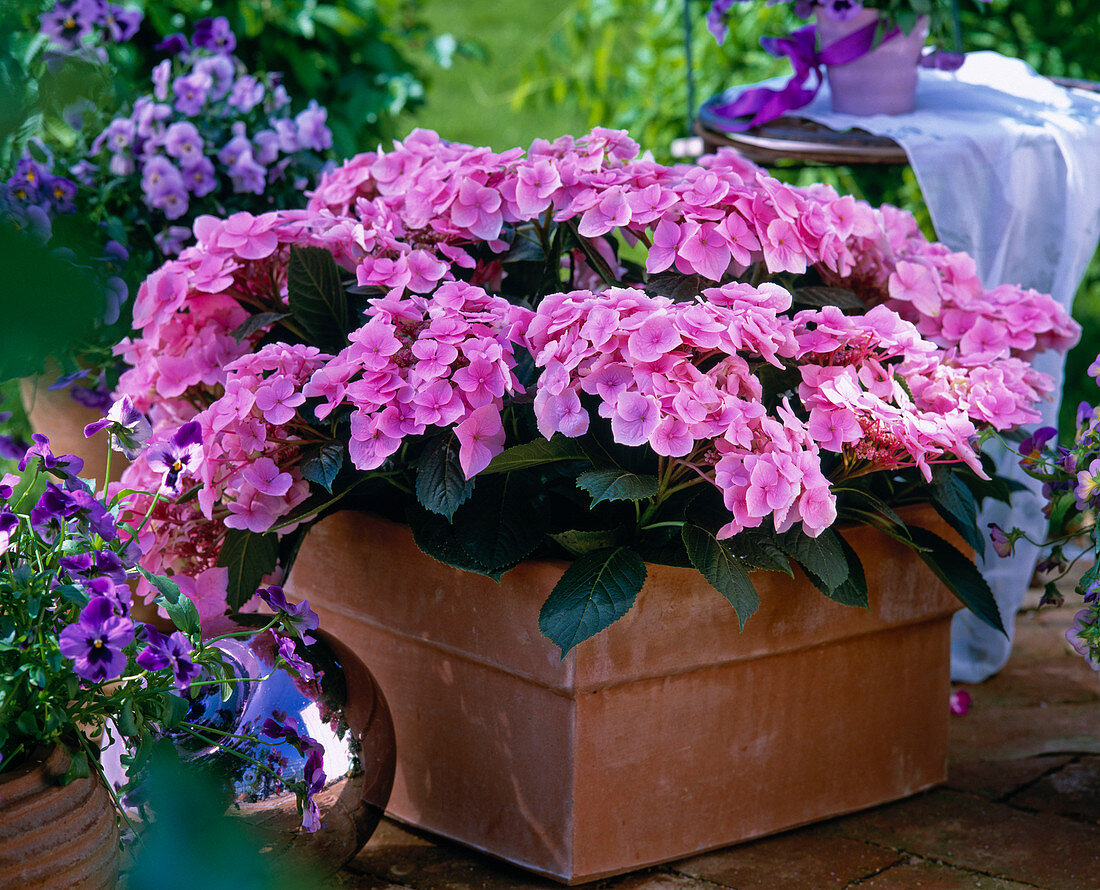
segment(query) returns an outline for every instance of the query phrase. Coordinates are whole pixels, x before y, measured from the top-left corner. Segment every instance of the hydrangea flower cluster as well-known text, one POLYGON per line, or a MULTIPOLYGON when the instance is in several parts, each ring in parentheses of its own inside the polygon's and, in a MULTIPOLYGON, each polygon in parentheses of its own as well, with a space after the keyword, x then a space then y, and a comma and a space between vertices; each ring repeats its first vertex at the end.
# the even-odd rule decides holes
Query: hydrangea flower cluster
MULTIPOLYGON (((140 571, 137 529, 127 522, 129 493, 97 494, 93 483, 79 477, 84 462, 74 455, 54 455, 45 436, 36 434, 16 473, 5 474, 0 481, 0 627, 5 644, 0 653, 0 772, 33 760, 43 745, 64 744, 73 755, 72 776, 85 775, 100 755, 89 738, 121 739, 132 751, 148 751, 147 740, 174 733, 192 736, 207 744, 220 743, 203 724, 192 719, 225 684, 260 678, 235 675, 216 639, 202 639, 196 608, 176 580, 147 574, 172 625, 153 626, 134 615, 131 586, 140 571)), ((273 638, 277 653, 270 666, 309 681, 317 678, 296 647, 318 623, 307 603, 293 606, 267 592, 273 615, 261 632, 273 638)), ((106 429, 117 447, 140 450, 149 432, 148 422, 124 399, 102 420, 88 426, 89 436, 106 429)), ((164 482, 187 471, 186 458, 202 450, 196 422, 190 422, 172 434, 148 464, 165 463, 164 482)), ((301 787, 287 786, 302 795, 307 831, 320 827, 311 797, 325 785, 325 776, 315 768, 301 787)), ((234 627, 221 638, 249 642, 257 632, 234 627)), ((135 780, 142 768, 143 756, 136 756, 128 774, 135 780)))
MULTIPOLYGON (((839 516, 835 485, 910 470, 928 484, 940 464, 963 464, 982 477, 975 441, 984 428, 1008 429, 1029 421, 1051 381, 1026 365, 1043 348, 1068 349, 1079 328, 1051 298, 1009 287, 983 291, 967 258, 923 238, 910 215, 843 197, 826 186, 790 187, 728 150, 693 165, 658 165, 623 132, 600 130, 501 153, 446 142, 421 130, 389 149, 360 155, 324 175, 306 210, 198 221, 197 244, 148 278, 135 301, 137 336, 119 347, 130 366, 121 387, 161 430, 195 418, 203 428, 207 462, 197 499, 172 507, 191 516, 181 527, 150 521, 147 554, 173 554, 175 570, 213 569, 225 530, 285 530, 310 517, 309 495, 326 504, 343 455, 356 470, 412 493, 416 508, 451 519, 467 498, 473 511, 483 473, 528 472, 541 461, 603 472, 619 448, 638 455, 627 500, 639 501, 625 534, 641 541, 685 520, 657 519, 709 485, 725 515, 709 532, 723 540, 752 529, 822 535, 839 516), (494 458, 517 445, 523 453, 501 469, 494 458), (180 537, 210 545, 186 559, 180 537), (432 494, 429 480, 440 466, 446 489, 432 494), (315 460, 326 447, 335 458, 328 473, 315 460)), ((592 491, 593 477, 563 471, 566 482, 592 491)), ((149 482, 147 464, 138 460, 127 478, 149 482)), ((550 474, 537 484, 552 489, 564 476, 550 474)))
POLYGON ((232 54, 237 42, 225 18, 200 20, 189 42, 183 35, 172 35, 161 46, 174 54, 153 69, 153 92, 136 99, 129 114, 113 118, 91 144, 90 155, 107 169, 87 174, 99 178, 108 175, 139 183, 142 203, 157 214, 157 242, 164 254, 175 255, 192 234, 188 226, 179 222, 205 209, 263 204, 264 200, 232 198, 236 195, 267 196, 271 188, 301 191, 319 170, 332 143, 325 110, 314 101, 295 115, 290 112, 291 101, 277 74, 253 74, 232 54))

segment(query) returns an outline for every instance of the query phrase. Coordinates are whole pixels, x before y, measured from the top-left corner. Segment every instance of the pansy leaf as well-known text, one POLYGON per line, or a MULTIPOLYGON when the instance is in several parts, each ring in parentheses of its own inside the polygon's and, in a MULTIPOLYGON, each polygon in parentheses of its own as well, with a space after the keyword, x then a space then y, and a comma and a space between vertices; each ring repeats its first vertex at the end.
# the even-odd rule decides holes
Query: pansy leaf
POLYGON ((572 648, 604 630, 628 612, 633 605, 645 581, 646 569, 641 557, 625 546, 593 552, 581 557, 567 568, 540 610, 539 630, 560 648, 563 659, 572 648))
POLYGON ((332 441, 305 450, 299 465, 300 472, 307 481, 318 484, 331 494, 333 484, 343 465, 344 459, 344 446, 342 442, 332 441))
POLYGON ((189 636, 200 632, 200 622, 198 610, 194 603, 186 594, 180 593, 174 602, 170 602, 163 596, 158 596, 154 602, 164 608, 174 625, 185 634, 189 636))
POLYGON ((828 596, 848 578, 849 565, 839 541, 839 536, 830 529, 826 529, 815 538, 811 538, 796 525, 777 538, 780 548, 801 566, 812 583, 828 596))
POLYGON ((693 565, 715 589, 727 599, 736 611, 740 627, 743 631, 747 619, 759 608, 759 596, 739 558, 723 542, 718 540, 712 532, 700 526, 688 523, 683 526, 681 534, 688 557, 693 565))
POLYGON ((165 599, 168 603, 173 604, 177 601, 181 593, 179 585, 169 577, 152 573, 140 566, 136 567, 141 574, 165 599))
POLYGON ((477 475, 484 476, 543 465, 554 462, 586 459, 585 452, 575 440, 557 433, 549 440, 540 438, 508 448, 493 458, 487 467, 477 475))
POLYGON ((417 500, 425 508, 451 520, 455 512, 474 492, 474 479, 467 480, 459 460, 460 444, 457 436, 452 429, 432 438, 426 443, 418 461, 416 483, 417 500))
POLYGON ((241 529, 231 529, 227 531, 216 565, 228 568, 228 592, 227 601, 232 609, 237 609, 253 597, 260 584, 262 577, 275 569, 278 555, 278 536, 273 533, 259 534, 241 529))
POLYGON ((987 582, 972 561, 948 542, 927 529, 910 525, 909 532, 913 542, 919 546, 915 550, 938 578, 981 620, 996 630, 1005 632, 997 604, 987 582))
POLYGON ((592 496, 592 507, 604 501, 626 500, 639 501, 656 495, 659 489, 659 481, 655 476, 634 474, 621 469, 595 469, 582 473, 577 477, 576 484, 592 496))
POLYGON ((309 337, 310 342, 324 351, 336 352, 346 346, 350 322, 348 296, 343 284, 341 271, 331 253, 322 248, 291 246, 287 269, 288 304, 294 320, 309 337))

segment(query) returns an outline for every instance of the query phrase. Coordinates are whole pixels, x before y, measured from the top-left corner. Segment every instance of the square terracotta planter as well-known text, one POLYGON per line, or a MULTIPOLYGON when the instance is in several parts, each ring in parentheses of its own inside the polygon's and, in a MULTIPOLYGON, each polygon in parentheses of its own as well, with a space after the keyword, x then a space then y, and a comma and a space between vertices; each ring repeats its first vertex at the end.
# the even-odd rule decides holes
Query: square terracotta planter
MULTIPOLYGON (((762 605, 741 633, 733 610, 695 571, 652 565, 636 605, 626 617, 564 658, 537 628, 538 611, 566 564, 548 561, 523 563, 500 582, 449 568, 419 553, 407 527, 347 511, 330 516, 310 531, 288 583, 295 597, 309 599, 326 629, 352 646, 378 679, 392 710, 398 745, 397 773, 388 811, 395 818, 566 883, 578 883, 671 860, 911 795, 945 780, 948 719, 950 617, 959 604, 908 549, 864 526, 845 534, 863 560, 871 592, 870 610, 838 606, 813 589, 802 575, 756 574, 762 605)), ((919 524, 947 534, 932 511, 919 524)))

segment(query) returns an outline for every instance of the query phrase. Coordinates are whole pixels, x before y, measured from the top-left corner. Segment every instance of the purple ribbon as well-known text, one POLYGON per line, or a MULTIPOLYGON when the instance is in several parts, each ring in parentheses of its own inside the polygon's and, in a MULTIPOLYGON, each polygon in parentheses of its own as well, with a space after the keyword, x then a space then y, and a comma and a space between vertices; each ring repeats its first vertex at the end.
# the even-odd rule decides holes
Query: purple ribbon
MULTIPOLYGON (((712 114, 728 120, 722 127, 730 131, 742 131, 778 118, 789 111, 803 107, 811 102, 820 88, 823 78, 821 67, 825 65, 843 65, 862 57, 873 48, 877 22, 873 22, 822 48, 819 53, 816 47, 816 27, 811 24, 794 31, 785 38, 764 37, 761 41, 763 48, 776 58, 788 57, 795 72, 782 89, 759 87, 747 90, 730 102, 713 106, 709 109, 712 114), (812 76, 814 81, 812 86, 806 85, 812 76), (747 120, 735 120, 752 116, 747 120)), ((884 43, 902 32, 895 27, 882 38, 884 43)))

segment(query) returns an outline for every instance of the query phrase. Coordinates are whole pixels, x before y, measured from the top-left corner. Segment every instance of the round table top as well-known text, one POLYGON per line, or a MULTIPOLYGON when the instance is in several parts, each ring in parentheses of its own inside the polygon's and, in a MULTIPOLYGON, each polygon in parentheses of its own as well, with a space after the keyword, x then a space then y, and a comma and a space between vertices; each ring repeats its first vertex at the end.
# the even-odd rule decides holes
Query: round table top
MULTIPOLYGON (((704 114, 695 124, 697 134, 703 138, 706 149, 712 151, 721 146, 732 146, 752 162, 767 165, 779 160, 830 165, 902 165, 908 162, 904 150, 892 138, 875 135, 859 129, 837 131, 803 118, 785 116, 742 132, 729 132, 704 122, 707 103, 703 107, 704 114)), ((1100 83, 1066 78, 1051 78, 1054 82, 1065 87, 1100 92, 1100 83)))

